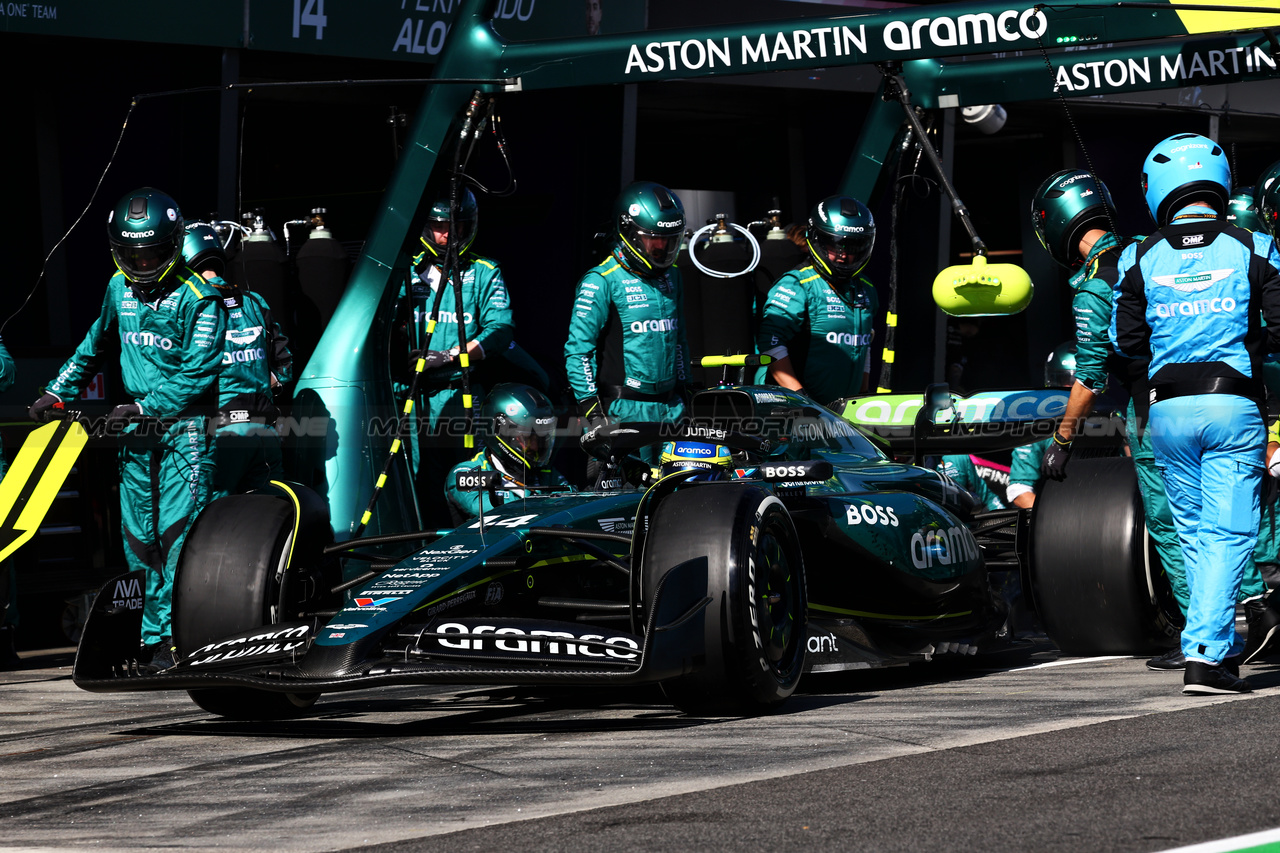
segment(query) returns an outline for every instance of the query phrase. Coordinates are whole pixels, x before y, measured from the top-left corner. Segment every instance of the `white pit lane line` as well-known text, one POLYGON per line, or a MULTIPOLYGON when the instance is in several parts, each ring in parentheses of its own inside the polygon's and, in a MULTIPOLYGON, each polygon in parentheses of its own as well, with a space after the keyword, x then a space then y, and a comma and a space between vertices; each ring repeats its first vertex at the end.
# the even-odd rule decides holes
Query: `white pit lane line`
POLYGON ((1021 669, 1028 670, 1091 663, 1114 660, 1130 660, 1145 656, 1123 655, 1116 655, 1114 656, 1104 656, 1077 658, 1053 661, 1021 668, 1021 669))
POLYGON ((1270 851, 1277 849, 1275 845, 1280 844, 1280 829, 1273 829, 1244 835, 1165 850, 1160 853, 1230 853, 1234 851, 1257 851, 1261 853, 1263 849, 1270 851))

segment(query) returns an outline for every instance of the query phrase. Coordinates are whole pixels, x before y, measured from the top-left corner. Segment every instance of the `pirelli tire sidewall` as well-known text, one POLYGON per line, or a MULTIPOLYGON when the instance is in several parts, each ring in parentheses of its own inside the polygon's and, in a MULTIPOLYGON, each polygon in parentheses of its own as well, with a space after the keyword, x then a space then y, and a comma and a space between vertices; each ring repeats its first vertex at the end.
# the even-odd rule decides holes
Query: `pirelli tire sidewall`
POLYGON ((760 713, 778 707, 795 691, 804 668, 807 636, 807 595, 801 551, 794 525, 783 503, 769 491, 755 486, 711 483, 686 487, 665 498, 655 511, 642 562, 644 597, 648 603, 666 571, 691 559, 707 559, 707 594, 710 599, 705 611, 705 665, 700 670, 662 684, 664 692, 679 708, 691 713, 719 712, 760 713))
POLYGON ((1181 616, 1146 528, 1144 510, 1133 461, 1129 457, 1072 458, 1063 481, 1046 480, 1033 507, 1028 573, 1034 605, 1045 631, 1064 653, 1077 655, 1150 654, 1173 648, 1180 634, 1181 616))

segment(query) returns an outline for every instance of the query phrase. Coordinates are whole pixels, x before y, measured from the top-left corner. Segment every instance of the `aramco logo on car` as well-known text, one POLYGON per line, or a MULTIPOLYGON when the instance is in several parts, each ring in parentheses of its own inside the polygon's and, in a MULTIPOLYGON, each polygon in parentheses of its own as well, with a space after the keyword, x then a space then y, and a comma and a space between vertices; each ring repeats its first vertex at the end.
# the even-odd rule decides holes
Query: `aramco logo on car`
POLYGON ((976 560, 979 556, 979 549, 975 539, 966 527, 952 527, 946 530, 917 531, 912 537, 910 547, 912 561, 916 568, 924 569, 939 565, 948 566, 967 560, 976 560))

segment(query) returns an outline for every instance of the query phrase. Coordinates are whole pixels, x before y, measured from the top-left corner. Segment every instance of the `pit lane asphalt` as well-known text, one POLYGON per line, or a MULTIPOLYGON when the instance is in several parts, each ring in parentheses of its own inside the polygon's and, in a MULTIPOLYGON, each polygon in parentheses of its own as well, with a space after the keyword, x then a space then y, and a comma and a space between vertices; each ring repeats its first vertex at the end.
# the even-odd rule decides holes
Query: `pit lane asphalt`
POLYGON ((694 719, 675 712, 653 691, 534 692, 522 689, 404 688, 324 696, 307 719, 252 725, 222 721, 199 710, 182 694, 89 694, 74 687, 65 655, 30 659, 26 669, 0 674, 0 845, 0 849, 43 848, 318 851, 353 849, 566 851, 779 848, 850 850, 1156 850, 1280 826, 1280 745, 1280 666, 1245 668, 1258 691, 1248 696, 1207 699, 1181 696, 1178 675, 1148 673, 1141 659, 1071 659, 1004 670, 939 665, 815 678, 778 715, 753 719, 694 719))

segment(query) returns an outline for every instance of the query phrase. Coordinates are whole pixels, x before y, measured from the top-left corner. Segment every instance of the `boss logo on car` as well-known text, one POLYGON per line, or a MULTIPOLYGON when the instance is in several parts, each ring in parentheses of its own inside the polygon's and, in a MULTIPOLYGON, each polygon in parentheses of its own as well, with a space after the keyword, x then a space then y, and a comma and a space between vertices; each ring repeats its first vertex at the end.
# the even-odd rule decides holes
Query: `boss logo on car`
POLYGON ((875 525, 877 524, 898 527, 899 521, 893 507, 874 504, 866 504, 862 505, 849 505, 846 509, 846 523, 851 526, 862 524, 875 525))

